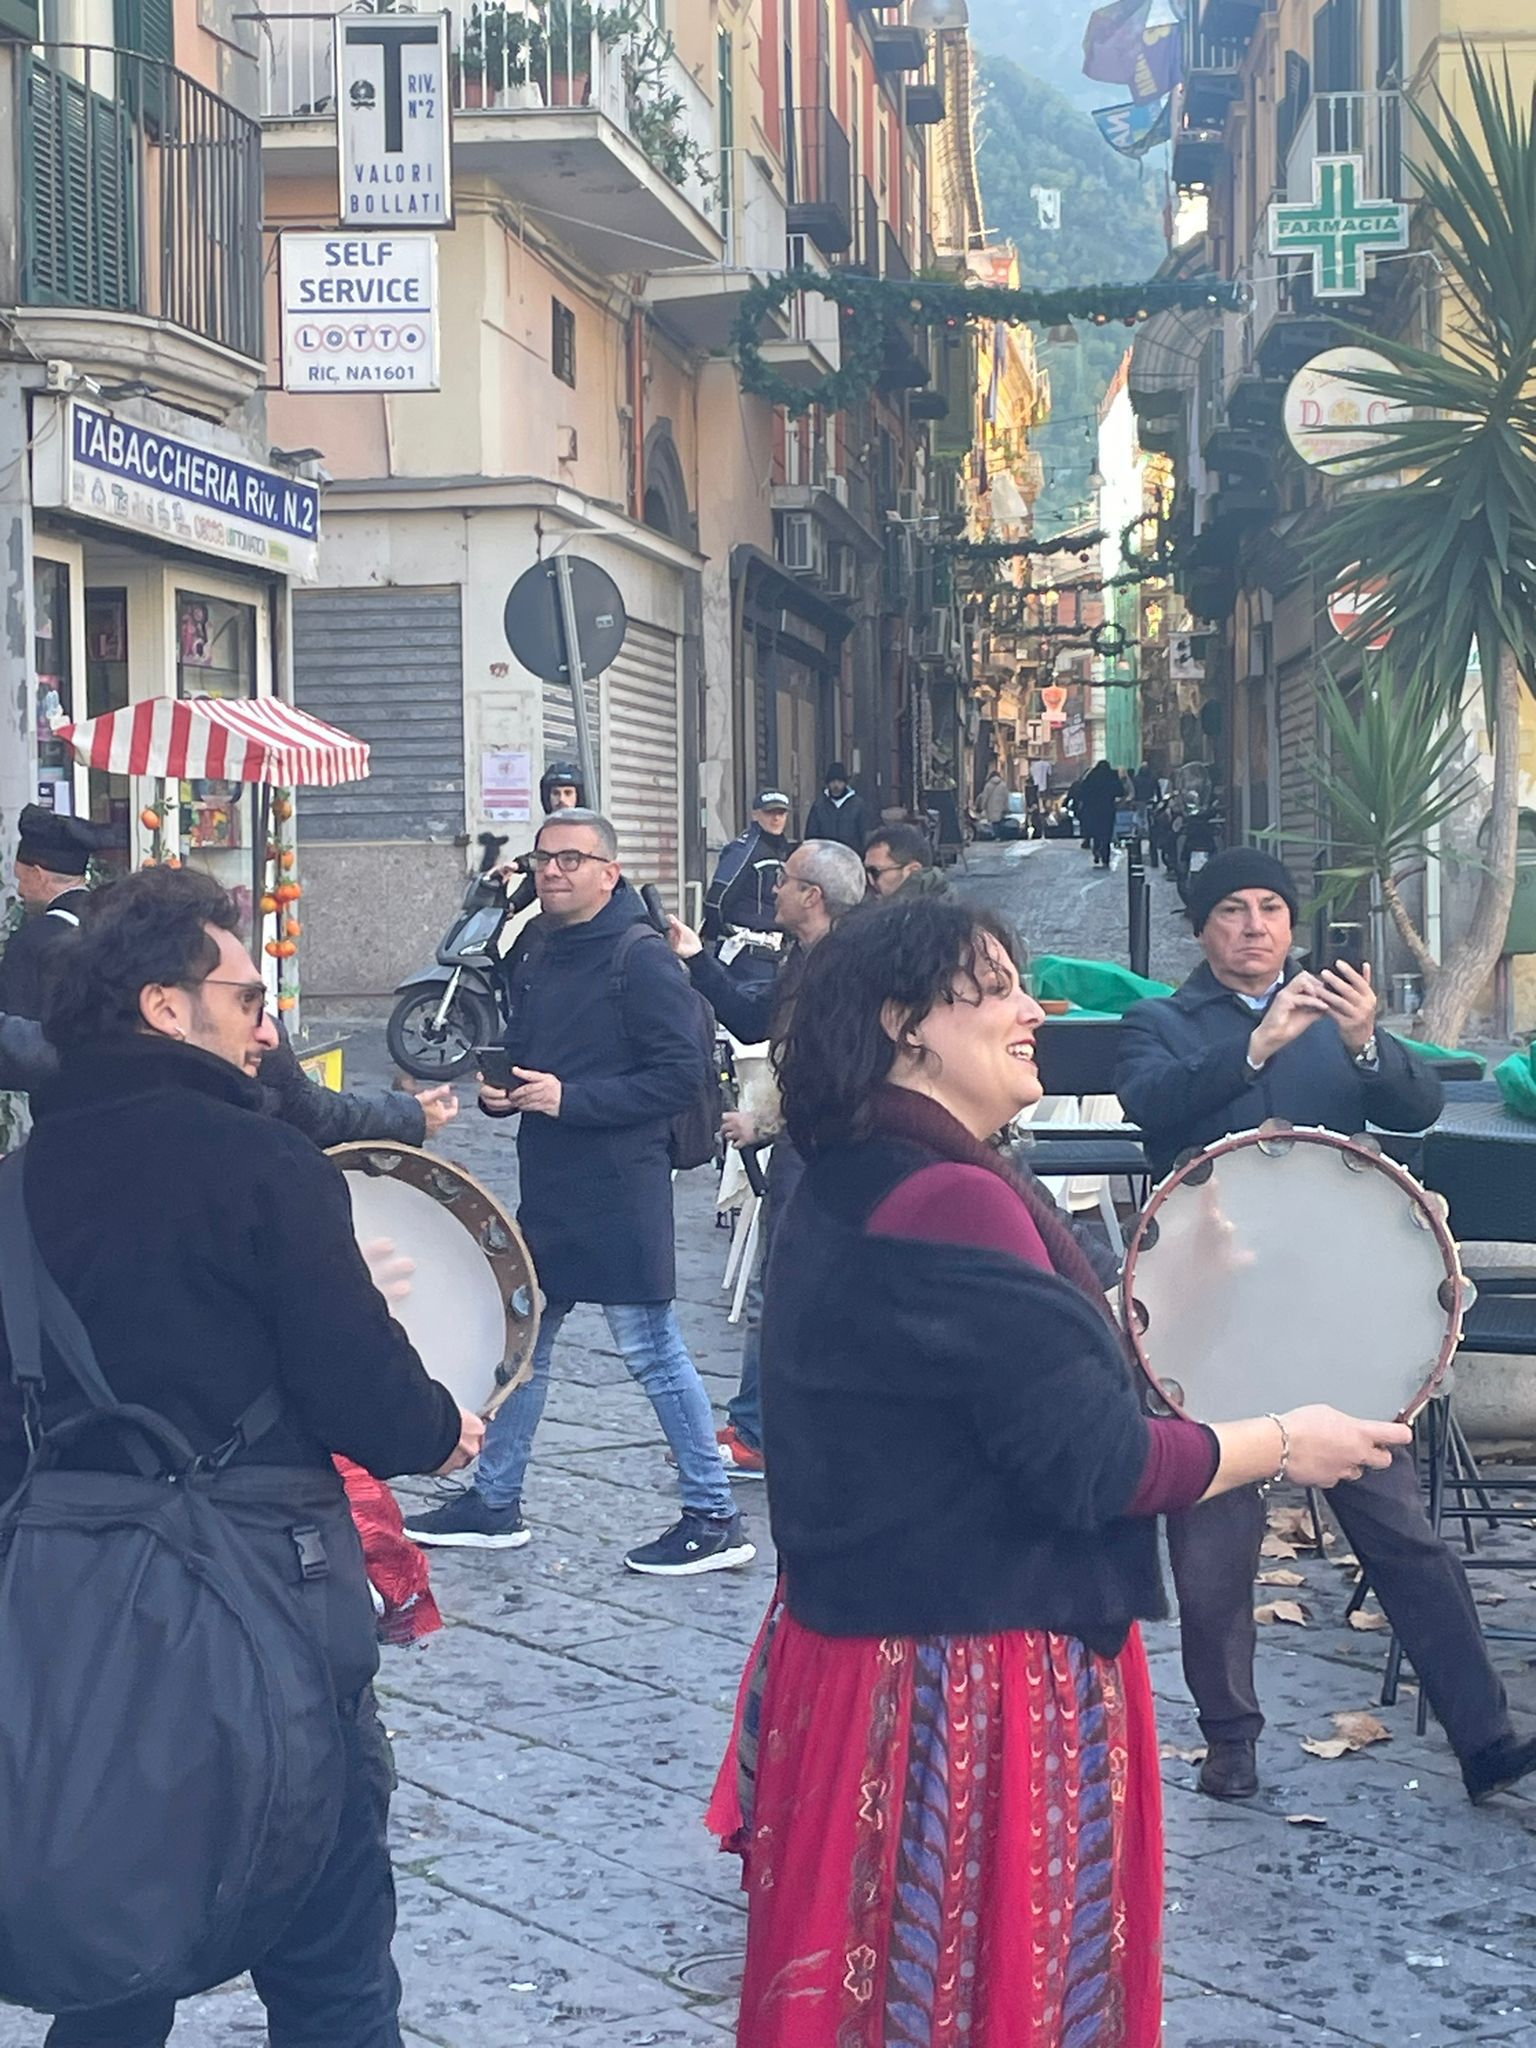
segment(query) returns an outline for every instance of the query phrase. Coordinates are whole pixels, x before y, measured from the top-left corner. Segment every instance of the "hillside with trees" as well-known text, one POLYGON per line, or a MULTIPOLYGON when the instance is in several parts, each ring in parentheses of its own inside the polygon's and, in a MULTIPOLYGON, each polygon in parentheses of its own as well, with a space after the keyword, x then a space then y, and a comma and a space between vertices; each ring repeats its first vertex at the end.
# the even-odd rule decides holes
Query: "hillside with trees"
MULTIPOLYGON (((1007 0, 991 0, 978 26, 982 88, 978 160, 988 228, 1019 247, 1023 282, 1051 290, 1097 282, 1133 282, 1153 275, 1165 254, 1163 225, 1165 152, 1157 151, 1143 164, 1119 156, 1105 143, 1091 119, 1057 90, 1008 59, 985 54, 985 18, 1007 12, 1007 0), (1061 193, 1060 230, 1042 229, 1034 186, 1061 193)), ((1052 372, 1053 422, 1036 439, 1046 465, 1047 486, 1035 513, 1041 532, 1070 520, 1084 504, 1096 452, 1096 410, 1129 340, 1126 330, 1080 324, 1077 345, 1051 344, 1037 331, 1041 359, 1052 372)), ((1113 87, 1093 87, 1108 102, 1116 95, 1113 87)), ((1075 17, 1072 32, 1080 44, 1081 28, 1075 17)))

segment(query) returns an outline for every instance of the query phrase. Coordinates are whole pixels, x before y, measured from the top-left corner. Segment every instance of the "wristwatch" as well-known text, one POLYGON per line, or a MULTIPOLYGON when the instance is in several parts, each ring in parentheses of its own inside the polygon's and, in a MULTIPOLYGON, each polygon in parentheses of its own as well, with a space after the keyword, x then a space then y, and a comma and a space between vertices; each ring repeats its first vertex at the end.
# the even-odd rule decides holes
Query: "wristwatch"
POLYGON ((1377 1037, 1374 1031, 1354 1058, 1356 1066, 1365 1070, 1375 1070, 1379 1065, 1379 1050, 1377 1037))

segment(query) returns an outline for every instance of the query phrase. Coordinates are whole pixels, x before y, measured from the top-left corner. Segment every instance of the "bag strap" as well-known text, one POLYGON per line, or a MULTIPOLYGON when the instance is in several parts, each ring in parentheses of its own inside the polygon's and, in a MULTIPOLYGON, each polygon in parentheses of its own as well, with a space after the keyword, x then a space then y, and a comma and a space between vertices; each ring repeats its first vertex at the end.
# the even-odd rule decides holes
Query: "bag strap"
MULTIPOLYGON (((37 1416, 45 1386, 41 1339, 45 1333, 93 1410, 117 1412, 122 1406, 103 1374, 83 1322, 45 1264, 26 1213, 23 1182, 25 1147, 0 1164, 0 1267, 6 1275, 0 1306, 12 1361, 12 1375, 30 1415, 37 1416)), ((200 1469, 220 1470, 276 1427, 283 1407, 278 1390, 268 1387, 240 1414, 227 1441, 195 1461, 200 1469)), ((137 1437, 124 1446, 142 1476, 152 1476, 163 1468, 137 1437)))

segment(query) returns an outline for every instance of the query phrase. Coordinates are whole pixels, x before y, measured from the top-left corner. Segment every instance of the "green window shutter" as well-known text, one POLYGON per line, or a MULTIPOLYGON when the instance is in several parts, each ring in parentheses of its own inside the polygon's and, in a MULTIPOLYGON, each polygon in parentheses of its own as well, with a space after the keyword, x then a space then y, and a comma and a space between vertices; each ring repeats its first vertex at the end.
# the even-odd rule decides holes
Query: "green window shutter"
POLYGON ((0 41, 18 40, 25 42, 38 42, 41 33, 40 0, 0 0, 0 41))
POLYGON ((77 80, 34 59, 28 68, 22 154, 24 234, 22 283, 24 303, 98 307, 109 310, 135 310, 138 302, 132 129, 118 104, 87 91, 77 80))
POLYGON ((174 64, 174 0, 114 0, 115 40, 118 47, 167 64, 174 64))

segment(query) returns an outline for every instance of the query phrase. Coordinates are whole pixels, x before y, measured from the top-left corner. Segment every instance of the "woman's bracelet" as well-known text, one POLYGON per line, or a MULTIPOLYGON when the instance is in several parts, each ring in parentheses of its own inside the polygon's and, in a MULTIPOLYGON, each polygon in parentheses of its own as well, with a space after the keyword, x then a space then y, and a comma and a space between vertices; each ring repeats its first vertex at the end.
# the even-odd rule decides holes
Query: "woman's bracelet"
POLYGON ((1278 1467, 1269 1479, 1261 1483, 1259 1490, 1264 1494, 1286 1481, 1291 1450, 1291 1441, 1288 1429, 1278 1414, 1269 1411, 1264 1418, 1274 1423, 1280 1433, 1281 1443, 1281 1455, 1278 1467))

